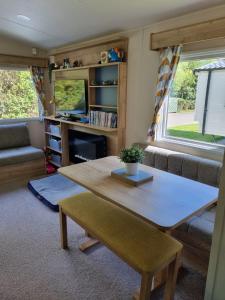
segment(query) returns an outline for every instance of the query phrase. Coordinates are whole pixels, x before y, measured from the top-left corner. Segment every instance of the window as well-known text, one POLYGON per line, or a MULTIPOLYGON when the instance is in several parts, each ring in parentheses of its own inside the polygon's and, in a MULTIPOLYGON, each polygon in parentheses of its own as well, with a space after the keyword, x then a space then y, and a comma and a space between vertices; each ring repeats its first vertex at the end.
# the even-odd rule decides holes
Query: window
POLYGON ((178 66, 167 104, 166 112, 164 116, 164 124, 163 133, 166 138, 171 138, 177 140, 183 140, 191 142, 212 143, 219 145, 225 145, 225 55, 219 57, 205 56, 202 58, 182 58, 178 66))
POLYGON ((5 69, 1 68, 0 71, 0 119, 6 119, 29 118, 38 117, 38 101, 36 91, 32 81, 31 74, 28 69, 5 69))

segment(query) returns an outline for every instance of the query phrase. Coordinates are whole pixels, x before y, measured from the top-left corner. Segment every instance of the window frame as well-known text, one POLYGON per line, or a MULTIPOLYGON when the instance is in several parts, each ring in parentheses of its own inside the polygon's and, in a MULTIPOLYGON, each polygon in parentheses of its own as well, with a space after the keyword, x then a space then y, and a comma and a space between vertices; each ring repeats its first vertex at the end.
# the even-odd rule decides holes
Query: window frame
MULTIPOLYGON (((194 140, 183 138, 171 136, 167 135, 167 131, 168 109, 168 105, 169 101, 168 100, 169 96, 165 96, 168 98, 165 100, 160 112, 161 120, 157 132, 157 142, 167 142, 180 145, 187 146, 194 148, 203 149, 210 151, 223 152, 225 149, 225 145, 213 143, 194 140)), ((205 59, 210 58, 218 58, 221 56, 225 57, 225 48, 221 48, 217 49, 207 50, 188 52, 182 54, 181 57, 180 61, 185 60, 205 59)))
MULTIPOLYGON (((40 120, 39 102, 37 92, 34 84, 32 78, 32 74, 31 74, 31 78, 35 93, 37 97, 37 104, 38 112, 38 116, 22 118, 12 118, 6 119, 8 118, 2 119, 0 117, 0 124, 10 123, 23 122, 31 121, 40 120)), ((10 65, 0 64, 0 70, 19 71, 30 71, 30 74, 31 72, 29 66, 23 65, 10 65)))

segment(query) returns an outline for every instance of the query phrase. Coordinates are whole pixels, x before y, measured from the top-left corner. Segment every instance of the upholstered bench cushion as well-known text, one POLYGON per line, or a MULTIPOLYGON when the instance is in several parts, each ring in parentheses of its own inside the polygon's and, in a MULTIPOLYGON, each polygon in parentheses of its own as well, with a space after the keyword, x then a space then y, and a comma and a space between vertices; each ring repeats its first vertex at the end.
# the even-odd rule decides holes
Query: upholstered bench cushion
MULTIPOLYGON (((147 146, 143 144, 137 144, 145 150, 145 157, 144 164, 188 178, 194 180, 214 186, 218 186, 219 182, 222 165, 222 163, 215 161, 187 154, 152 146, 147 146)), ((174 236, 191 246, 210 251, 215 218, 215 214, 216 206, 199 215, 197 215, 180 226, 174 231, 174 236)))
POLYGON ((10 148, 21 147, 30 145, 30 141, 29 136, 27 125, 26 123, 17 123, 19 124, 14 124, 0 125, 0 149, 6 149, 10 148))
POLYGON ((8 149, 0 150, 0 166, 22 163, 28 161, 30 161, 38 159, 44 159, 44 154, 42 150, 31 146, 25 146, 27 147, 12 148, 8 149))
POLYGON ((174 236, 179 237, 182 241, 186 242, 187 237, 190 243, 191 240, 191 245, 196 247, 197 248, 203 249, 207 251, 210 251, 211 244, 212 240, 212 236, 214 228, 214 224, 216 215, 216 207, 214 206, 201 214, 197 216, 195 216, 177 228, 174 234, 174 236))
MULTIPOLYGON (((158 169, 166 171, 194 180, 214 186, 218 186, 222 164, 219 162, 194 156, 187 154, 169 150, 152 146, 148 146, 144 148, 145 152, 145 157, 144 164, 154 167, 158 169)), ((143 145, 140 146, 144 147, 143 145)))
POLYGON ((64 213, 70 217, 94 236, 105 243, 109 248, 134 267, 138 272, 145 272, 154 273, 158 267, 168 263, 168 260, 181 250, 182 246, 179 242, 140 219, 132 215, 126 211, 100 198, 89 192, 86 192, 59 202, 60 205, 64 213))

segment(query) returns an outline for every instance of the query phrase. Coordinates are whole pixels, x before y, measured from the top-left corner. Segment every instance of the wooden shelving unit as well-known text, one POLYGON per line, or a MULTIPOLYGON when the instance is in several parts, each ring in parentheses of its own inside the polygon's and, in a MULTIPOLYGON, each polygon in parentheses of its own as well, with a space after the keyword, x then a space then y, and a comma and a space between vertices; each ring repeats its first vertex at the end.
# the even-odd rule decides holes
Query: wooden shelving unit
POLYGON ((51 136, 59 138, 61 138, 61 136, 54 133, 49 132, 45 132, 45 134, 51 136))
POLYGON ((108 109, 118 109, 118 106, 114 106, 102 105, 96 105, 92 104, 94 105, 89 105, 89 107, 103 108, 108 109))
POLYGON ((98 68, 110 66, 121 64, 121 62, 111 62, 113 63, 99 64, 92 64, 84 66, 79 67, 75 67, 63 69, 64 68, 60 69, 57 69, 52 72, 58 73, 59 72, 70 71, 74 71, 86 69, 91 68, 98 68))
POLYGON ((48 149, 57 153, 62 154, 62 151, 49 146, 47 146, 47 150, 48 149))
POLYGON ((54 166, 58 168, 59 168, 63 165, 57 163, 57 162, 51 160, 47 161, 52 164, 54 166))
POLYGON ((63 124, 61 122, 54 118, 47 118, 46 116, 45 121, 45 136, 46 146, 48 161, 50 163, 54 166, 58 168, 62 166, 64 166, 68 165, 69 161, 67 147, 68 149, 68 143, 67 130, 63 124), (54 139, 60 143, 61 147, 60 149, 56 149, 56 148, 50 146, 50 139, 54 139), (51 131, 50 125, 57 126, 60 133, 52 132, 51 131), (59 160, 60 158, 60 163, 56 161, 52 160, 54 155, 58 156, 59 160))
MULTIPOLYGON (((60 119, 53 116, 49 116, 45 118, 46 120, 59 122, 65 124, 69 124, 78 127, 82 127, 95 130, 106 132, 117 132, 118 130, 118 128, 112 128, 96 126, 84 123, 71 121, 67 120, 60 119)), ((49 134, 49 132, 45 133, 48 135, 52 135, 53 134, 49 134)), ((60 137, 59 135, 58 137, 60 137)))
MULTIPOLYGON (((89 111, 96 110, 100 111, 117 113, 117 128, 112 128, 106 127, 60 119, 53 116, 45 117, 45 125, 46 147, 50 152, 55 150, 49 147, 48 140, 52 137, 61 140, 61 151, 57 151, 60 156, 61 154, 61 163, 60 165, 52 160, 48 161, 57 167, 69 165, 68 129, 72 129, 100 135, 105 135, 107 138, 107 143, 108 155, 117 155, 125 143, 126 106, 126 63, 115 62, 117 63, 103 64, 96 64, 75 68, 54 70, 52 73, 52 90, 54 86, 54 81, 61 79, 84 79, 87 81, 88 93, 88 107, 89 111), (60 128, 60 135, 51 133, 48 128, 48 124, 57 124, 60 128), (115 80, 119 83, 115 85, 107 85, 101 84, 102 81, 106 81, 108 80, 115 80), (99 82, 99 85, 91 85, 92 80, 99 82)), ((52 92, 54 96, 54 90, 52 92)))

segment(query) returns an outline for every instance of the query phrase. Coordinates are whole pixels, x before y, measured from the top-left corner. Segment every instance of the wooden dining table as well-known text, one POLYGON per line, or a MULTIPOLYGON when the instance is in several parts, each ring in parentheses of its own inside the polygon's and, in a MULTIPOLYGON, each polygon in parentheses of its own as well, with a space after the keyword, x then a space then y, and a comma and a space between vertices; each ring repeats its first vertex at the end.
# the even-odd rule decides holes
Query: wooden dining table
POLYGON ((111 176, 111 171, 124 167, 124 164, 120 161, 118 157, 112 156, 95 160, 60 168, 58 172, 68 178, 86 188, 98 196, 115 204, 150 223, 163 231, 169 232, 188 220, 194 215, 201 211, 205 210, 217 201, 218 193, 218 188, 211 186, 176 175, 154 168, 144 165, 140 165, 140 169, 148 173, 153 175, 153 180, 142 184, 138 186, 134 186, 111 176))
MULTIPOLYGON (((117 205, 165 232, 169 234, 174 229, 195 215, 211 206, 217 202, 218 192, 218 188, 214 187, 176 175, 154 168, 144 165, 140 165, 139 168, 153 176, 152 180, 138 186, 134 186, 121 180, 111 176, 111 171, 124 167, 124 164, 120 161, 118 157, 112 156, 65 167, 59 168, 58 172, 78 184, 84 187, 98 196, 117 205)), ((165 282, 167 275, 167 270, 161 270, 155 277, 152 289, 156 288, 165 282)), ((87 241, 80 245, 80 250, 84 251, 99 242, 90 237, 87 241)), ((139 294, 137 291, 135 296, 138 300, 139 294)))

